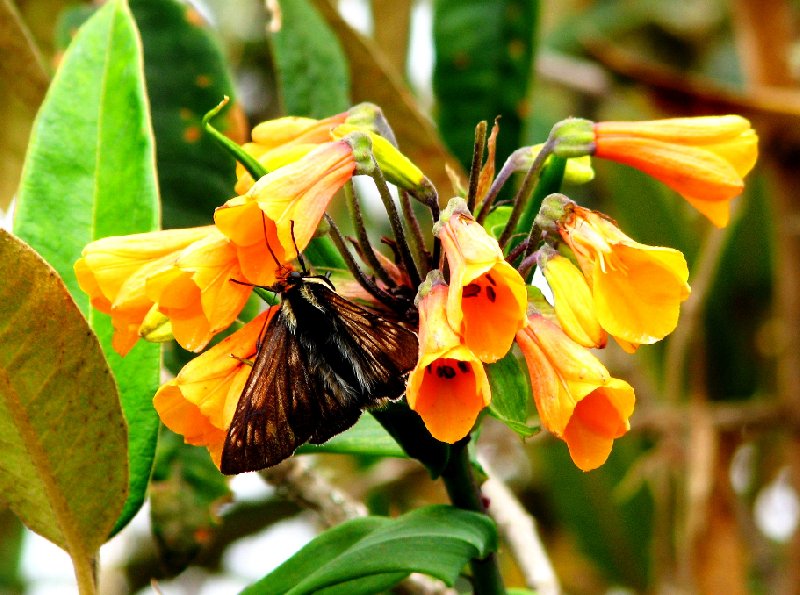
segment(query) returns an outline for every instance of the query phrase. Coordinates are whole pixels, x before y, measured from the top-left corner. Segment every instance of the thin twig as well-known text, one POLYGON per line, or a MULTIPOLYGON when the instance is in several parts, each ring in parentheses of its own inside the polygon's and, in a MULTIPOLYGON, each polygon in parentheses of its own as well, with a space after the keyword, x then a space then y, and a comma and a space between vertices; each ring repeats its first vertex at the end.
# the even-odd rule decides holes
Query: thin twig
POLYGON ((535 521, 526 511, 510 489, 496 477, 496 473, 492 471, 485 460, 481 458, 480 463, 489 477, 481 486, 482 493, 489 503, 488 513, 495 521, 502 536, 525 579, 526 585, 540 595, 557 595, 560 591, 559 582, 537 530, 535 521))
MULTIPOLYGON (((356 518, 367 516, 368 511, 365 505, 331 484, 313 469, 306 458, 294 456, 277 465, 260 471, 261 477, 302 507, 313 511, 318 514, 325 526, 331 527, 356 518)), ((440 582, 423 575, 412 574, 400 584, 407 592, 449 595, 456 593, 440 582)))

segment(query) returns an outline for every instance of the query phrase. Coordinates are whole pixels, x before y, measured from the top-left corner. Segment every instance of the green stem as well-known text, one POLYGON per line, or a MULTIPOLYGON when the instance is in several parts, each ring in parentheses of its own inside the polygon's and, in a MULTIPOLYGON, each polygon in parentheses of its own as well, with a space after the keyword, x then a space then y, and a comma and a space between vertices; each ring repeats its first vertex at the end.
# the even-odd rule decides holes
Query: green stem
MULTIPOLYGON (((468 436, 452 445, 449 460, 441 475, 449 497, 454 506, 464 509, 485 514, 486 510, 478 487, 473 477, 468 453, 468 448, 470 437, 468 436)), ((492 553, 483 559, 474 559, 470 561, 475 595, 504 595, 505 590, 498 566, 496 555, 492 553)))
POLYGON ((386 210, 396 243, 400 258, 408 274, 413 287, 417 287, 421 282, 418 268, 412 256, 410 248, 406 239, 402 221, 398 213, 384 176, 377 162, 373 157, 374 167, 371 176, 379 192, 380 197, 386 210))
POLYGON ((486 141, 487 121, 480 121, 476 127, 475 132, 475 140, 469 180, 469 185, 467 199, 468 208, 471 213, 475 211, 478 183, 482 166, 486 141))
MULTIPOLYGON (((520 227, 519 221, 525 207, 531 203, 528 198, 534 190, 541 171, 548 157, 551 156, 555 146, 555 142, 551 136, 542 147, 539 153, 534 160, 524 178, 521 186, 514 198, 512 211, 510 215, 507 223, 498 241, 501 248, 505 249, 507 244, 511 238, 520 227)), ((524 233, 527 235, 527 228, 524 233)))
POLYGON ((350 180, 344 187, 344 193, 357 239, 362 258, 372 269, 375 275, 379 277, 387 286, 393 287, 395 283, 379 261, 370 242, 360 206, 360 204, 354 190, 352 180, 350 180))
POLYGON ((541 173, 539 181, 534 190, 530 200, 527 203, 517 225, 516 231, 521 234, 530 235, 534 220, 539 211, 542 202, 545 197, 551 194, 560 192, 567 162, 566 158, 559 157, 552 154, 550 159, 541 173))
POLYGON ((229 97, 225 96, 221 102, 214 108, 204 115, 202 119, 202 125, 205 130, 249 172, 255 182, 268 173, 266 169, 253 157, 245 151, 237 144, 216 129, 211 125, 210 121, 223 110, 229 101, 229 97))

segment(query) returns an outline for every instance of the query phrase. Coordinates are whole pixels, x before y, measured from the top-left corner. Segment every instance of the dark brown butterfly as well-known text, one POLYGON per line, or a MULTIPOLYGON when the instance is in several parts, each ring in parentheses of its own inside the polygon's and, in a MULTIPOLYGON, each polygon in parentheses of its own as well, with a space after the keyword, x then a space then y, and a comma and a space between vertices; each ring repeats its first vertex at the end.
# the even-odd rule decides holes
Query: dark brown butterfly
POLYGON ((291 455, 299 445, 308 442, 319 444, 353 426, 363 410, 403 396, 407 376, 417 360, 417 336, 401 325, 341 297, 327 277, 310 275, 306 272, 292 271, 285 275, 271 290, 281 295, 281 305, 264 330, 253 366, 237 405, 224 445, 220 470, 227 475, 263 469, 278 463, 291 455))

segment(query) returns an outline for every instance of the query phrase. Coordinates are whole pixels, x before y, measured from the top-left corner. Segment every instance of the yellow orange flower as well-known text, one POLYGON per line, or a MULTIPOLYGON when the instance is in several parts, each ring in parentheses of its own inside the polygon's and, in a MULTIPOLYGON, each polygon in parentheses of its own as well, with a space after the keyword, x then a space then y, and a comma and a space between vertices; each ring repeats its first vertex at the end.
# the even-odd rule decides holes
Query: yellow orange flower
POLYGON ((557 225, 562 237, 572 250, 585 277, 591 288, 595 314, 601 326, 629 350, 641 344, 651 344, 660 340, 676 328, 681 303, 689 297, 688 268, 683 254, 675 249, 651 246, 635 242, 610 221, 600 214, 570 202, 566 203, 566 215, 557 225))
POLYGON ((353 175, 355 163, 351 146, 345 140, 322 144, 299 160, 267 174, 257 181, 246 194, 233 198, 217 209, 214 216, 217 227, 237 248, 238 257, 247 280, 257 285, 267 285, 275 279, 265 279, 264 259, 272 261, 267 245, 280 262, 287 262, 306 247, 313 235, 332 197, 353 175))
POLYGON ((743 178, 754 166, 757 155, 757 136, 747 120, 738 115, 726 115, 638 122, 599 122, 594 125, 595 132, 596 156, 632 166, 652 176, 674 189, 718 227, 724 227, 729 221, 729 202, 743 190, 743 178))
POLYGON ((594 303, 590 289, 580 270, 567 258, 556 253, 542 255, 539 259, 539 265, 553 294, 555 313, 560 326, 571 339, 580 345, 590 348, 594 347, 601 348, 605 346, 607 341, 607 334, 598 321, 594 311, 594 303))
POLYGON ((253 289, 229 281, 243 278, 234 248, 213 226, 180 230, 167 230, 128 236, 106 238, 87 244, 74 268, 80 287, 89 294, 94 307, 111 316, 115 331, 112 345, 123 356, 131 349, 140 336, 140 327, 153 307, 171 319, 173 333, 180 344, 192 351, 203 349, 214 334, 231 325, 253 289))
MULTIPOLYGON (((254 156, 269 172, 300 158, 318 145, 332 140, 331 130, 345 121, 348 114, 345 112, 320 120, 309 118, 290 116, 262 122, 252 130, 252 143, 243 144, 244 150, 254 156)), ((235 190, 237 194, 244 194, 255 182, 241 164, 237 164, 237 182, 235 190)))
POLYGON ((463 336, 465 345, 483 362, 490 363, 502 358, 510 348, 516 332, 524 326, 527 303, 525 284, 518 272, 506 261, 498 244, 469 213, 463 200, 453 198, 435 231, 440 239, 450 270, 450 285, 447 307, 447 315, 451 326, 463 336))
POLYGON ((227 431, 246 381, 252 368, 241 360, 250 360, 256 355, 256 345, 261 332, 277 308, 271 308, 219 343, 188 363, 180 372, 177 377, 160 387, 153 399, 153 403, 163 423, 172 430, 184 436, 186 443, 207 447, 215 464, 219 466, 227 431))
POLYGON ((420 328, 419 333, 419 358, 417 366, 410 374, 406 393, 409 407, 418 412, 432 436, 441 442, 453 443, 466 436, 472 428, 481 410, 489 404, 491 398, 489 384, 482 363, 464 344, 459 334, 450 326, 446 313, 448 294, 447 285, 436 284, 419 303, 420 328))
POLYGON ((573 462, 585 472, 601 466, 610 454, 614 440, 625 434, 629 428, 629 419, 633 412, 635 399, 633 389, 628 383, 612 377, 601 363, 587 350, 570 340, 557 325, 538 315, 530 316, 528 326, 517 333, 517 342, 526 360, 535 401, 543 426, 549 431, 566 442, 573 462))

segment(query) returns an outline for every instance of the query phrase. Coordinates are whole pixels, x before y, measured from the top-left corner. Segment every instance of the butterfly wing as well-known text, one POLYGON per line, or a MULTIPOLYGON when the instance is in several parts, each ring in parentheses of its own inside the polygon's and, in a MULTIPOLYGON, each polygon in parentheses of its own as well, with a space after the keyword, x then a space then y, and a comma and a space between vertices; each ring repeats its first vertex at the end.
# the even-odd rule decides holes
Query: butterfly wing
POLYGON ((269 324, 232 420, 223 450, 221 465, 222 473, 231 474, 256 470, 276 464, 291 455, 304 442, 321 443, 352 426, 360 416, 362 408, 376 405, 386 398, 395 399, 403 395, 407 375, 417 362, 417 339, 415 334, 398 324, 347 300, 323 284, 309 280, 284 292, 280 311, 269 324))
POLYGON ((270 322, 265 331, 263 340, 233 416, 223 449, 220 468, 225 475, 257 470, 274 465, 291 455, 298 446, 308 440, 315 426, 314 421, 318 416, 312 399, 302 397, 312 394, 311 380, 305 372, 305 361, 301 346, 291 332, 282 308, 270 322))

